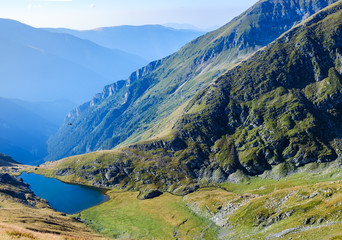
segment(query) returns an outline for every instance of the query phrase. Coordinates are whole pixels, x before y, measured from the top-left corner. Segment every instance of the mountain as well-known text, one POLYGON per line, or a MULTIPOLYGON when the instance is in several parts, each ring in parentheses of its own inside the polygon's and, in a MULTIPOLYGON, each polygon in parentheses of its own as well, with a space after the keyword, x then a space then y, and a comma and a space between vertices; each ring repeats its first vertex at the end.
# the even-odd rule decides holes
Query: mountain
POLYGON ((12 158, 11 157, 4 154, 0 153, 0 167, 7 166, 13 166, 15 164, 20 164, 17 162, 12 158))
POLYGON ((43 166, 51 176, 66 176, 74 181, 101 186, 112 187, 116 186, 139 189, 156 189, 181 194, 191 192, 209 183, 219 183, 229 181, 236 182, 244 176, 264 175, 278 179, 309 163, 319 164, 334 161, 342 157, 342 72, 341 56, 342 50, 342 0, 309 18, 221 76, 189 101, 178 119, 174 124, 168 135, 111 151, 101 151, 68 158, 43 166))
POLYGON ((36 172, 65 181, 112 188, 108 193, 111 199, 106 203, 84 211, 80 214, 80 218, 94 228, 110 237, 124 238, 191 239, 339 239, 342 235, 342 180, 342 118, 342 1, 340 0, 307 19, 217 78, 188 102, 167 135, 113 150, 93 152, 43 164, 36 172))
POLYGON ((110 149, 120 144, 125 145, 140 141, 167 135, 189 100, 197 93, 204 88, 214 80, 243 59, 271 42, 293 26, 333 2, 329 0, 285 1, 275 0, 259 1, 259 2, 226 25, 215 31, 211 32, 192 41, 176 53, 166 58, 151 63, 145 67, 135 72, 125 81, 119 81, 104 88, 103 92, 95 96, 92 101, 82 105, 69 114, 67 119, 56 135, 49 139, 49 155, 46 160, 55 160, 64 157, 104 149, 110 149), (68 126, 69 122, 73 123, 72 127, 68 126))
POLYGON ((57 131, 58 125, 54 124, 45 118, 26 108, 21 105, 17 104, 17 100, 13 100, 2 98, 0 98, 0 152, 4 153, 13 157, 20 162, 26 164, 33 164, 41 162, 43 158, 47 155, 47 146, 46 142, 49 136, 57 131))
POLYGON ((31 27, 16 21, 5 19, 0 19, 0 48, 1 52, 0 63, 0 69, 1 83, 0 96, 8 98, 19 98, 24 100, 37 101, 50 101, 62 99, 68 99, 75 102, 80 103, 88 99, 97 92, 105 85, 114 81, 126 78, 133 70, 144 65, 146 61, 139 57, 122 51, 105 48, 87 40, 83 40, 67 34, 55 33, 31 27))
POLYGON ((102 46, 113 49, 119 49, 126 52, 137 55, 149 61, 151 61, 163 58, 179 50, 185 44, 205 33, 199 30, 181 29, 175 29, 159 25, 143 25, 141 26, 128 26, 106 27, 90 30, 81 31, 68 29, 46 29, 50 31, 70 34, 83 39, 87 39, 102 46))
POLYGON ((191 24, 173 23, 166 23, 161 25, 172 28, 176 29, 185 30, 194 30, 198 31, 207 32, 213 31, 219 28, 221 26, 214 26, 207 28, 199 28, 191 24))
POLYGON ((342 44, 342 0, 309 18, 216 79, 208 86, 193 97, 186 105, 168 133, 163 136, 134 144, 108 152, 100 151, 84 155, 84 161, 79 161, 80 156, 72 157, 58 164, 66 168, 65 164, 74 170, 67 171, 62 169, 54 173, 57 175, 68 172, 84 179, 102 179, 99 185, 129 184, 133 179, 135 186, 153 185, 166 191, 178 191, 176 187, 181 187, 191 182, 199 184, 203 181, 216 182, 226 181, 237 172, 252 176, 261 174, 268 170, 276 169, 274 174, 279 176, 311 162, 319 163, 330 162, 342 157, 342 124, 341 120, 342 108, 342 66, 341 62, 342 44), (82 167, 95 159, 99 163, 98 167, 82 167), (107 177, 99 177, 105 173, 107 177))

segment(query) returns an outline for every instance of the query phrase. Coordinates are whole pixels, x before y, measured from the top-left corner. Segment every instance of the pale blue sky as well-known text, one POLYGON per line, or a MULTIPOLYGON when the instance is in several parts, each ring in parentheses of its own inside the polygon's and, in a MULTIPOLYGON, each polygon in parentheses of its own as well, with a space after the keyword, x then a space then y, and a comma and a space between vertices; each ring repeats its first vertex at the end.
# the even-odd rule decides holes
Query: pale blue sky
POLYGON ((0 18, 8 18, 17 20, 36 27, 62 27, 78 29, 90 29, 105 26, 130 25, 157 24, 162 24, 171 22, 191 24, 201 28, 205 28, 222 25, 224 24, 254 4, 258 0, 155 0, 0 0, 0 18))

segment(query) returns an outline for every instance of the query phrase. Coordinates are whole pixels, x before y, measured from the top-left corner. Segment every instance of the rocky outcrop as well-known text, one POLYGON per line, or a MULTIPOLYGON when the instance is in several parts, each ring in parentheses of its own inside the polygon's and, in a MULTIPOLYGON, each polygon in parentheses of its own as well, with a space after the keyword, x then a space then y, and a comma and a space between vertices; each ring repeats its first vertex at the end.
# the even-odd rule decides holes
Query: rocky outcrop
POLYGON ((6 173, 0 173, 0 195, 2 199, 11 198, 11 199, 26 205, 33 206, 34 206, 40 202, 44 202, 45 201, 39 198, 29 189, 29 185, 25 183, 13 176, 6 173))
POLYGON ((151 199, 159 196, 163 194, 161 191, 157 190, 149 190, 151 191, 144 192, 140 192, 139 197, 138 195, 138 199, 142 200, 151 199))
POLYGON ((59 169, 54 172, 55 175, 60 176, 66 176, 71 175, 75 173, 75 170, 71 168, 66 168, 62 169, 59 169))
POLYGON ((157 140, 159 141, 151 141, 150 143, 142 144, 138 144, 130 145, 129 148, 134 149, 136 149, 140 151, 145 151, 156 150, 162 148, 166 150, 173 151, 178 151, 187 148, 187 147, 186 143, 179 138, 175 138, 169 141, 157 140))

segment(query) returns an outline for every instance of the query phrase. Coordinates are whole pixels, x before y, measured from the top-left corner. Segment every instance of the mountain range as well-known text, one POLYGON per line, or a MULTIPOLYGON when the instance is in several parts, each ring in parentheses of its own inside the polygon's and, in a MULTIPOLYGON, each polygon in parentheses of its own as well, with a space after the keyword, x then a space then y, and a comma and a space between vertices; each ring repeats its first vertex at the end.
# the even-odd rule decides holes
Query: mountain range
POLYGON ((105 48, 87 40, 80 39, 67 34, 57 33, 35 28, 29 26, 13 20, 0 19, 0 47, 2 53, 0 59, 1 66, 0 71, 0 75, 2 79, 2 87, 0 90, 0 96, 8 98, 18 98, 28 101, 52 101, 56 100, 67 99, 74 102, 81 103, 85 101, 107 84, 127 77, 133 70, 144 65, 147 61, 137 56, 118 50, 105 48))
POLYGON ((151 61, 163 58, 179 50, 183 45, 205 33, 203 31, 186 29, 176 29, 159 25, 126 26, 108 27, 104 27, 91 30, 83 30, 83 31, 68 29, 46 29, 55 32, 71 34, 72 35, 82 39, 86 39, 105 47, 113 49, 118 49, 139 56, 144 59, 151 61))

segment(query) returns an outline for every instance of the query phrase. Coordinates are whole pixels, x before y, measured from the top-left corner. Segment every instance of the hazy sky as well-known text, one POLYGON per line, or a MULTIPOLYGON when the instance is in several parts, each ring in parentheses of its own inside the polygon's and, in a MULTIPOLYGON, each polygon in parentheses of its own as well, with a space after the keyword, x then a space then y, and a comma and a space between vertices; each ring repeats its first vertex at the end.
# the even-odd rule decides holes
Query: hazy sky
POLYGON ((14 19, 36 27, 64 27, 78 29, 89 29, 104 26, 131 25, 156 24, 161 24, 173 22, 191 24, 202 28, 206 28, 224 24, 254 4, 258 0, 0 0, 0 17, 14 19))

